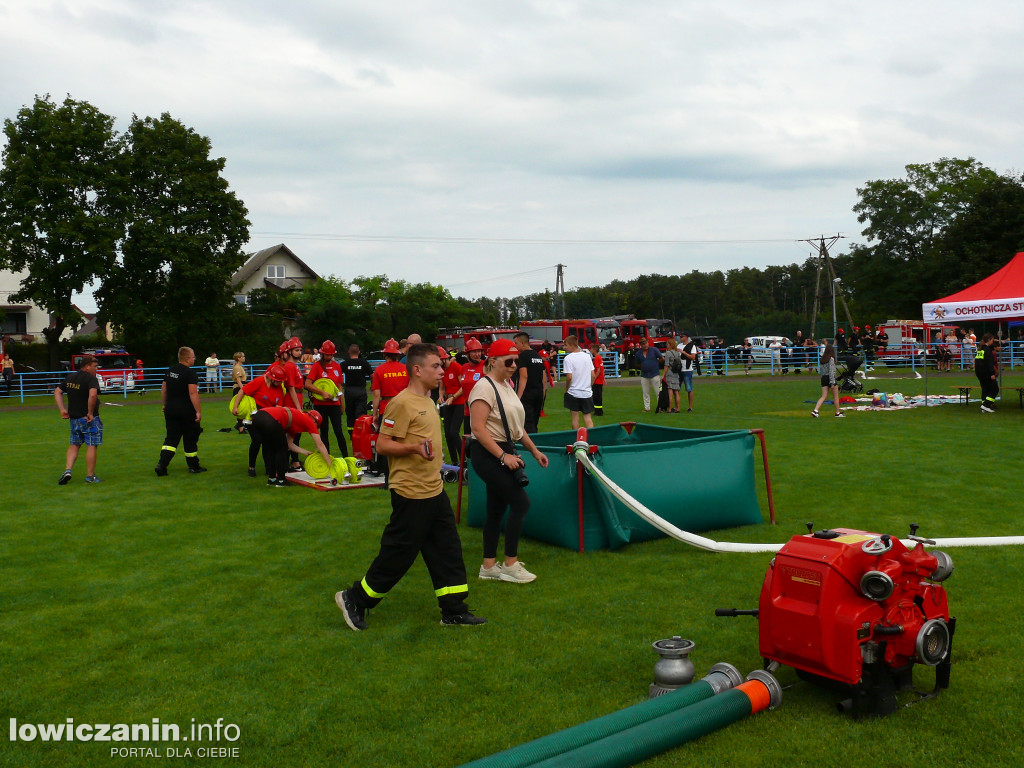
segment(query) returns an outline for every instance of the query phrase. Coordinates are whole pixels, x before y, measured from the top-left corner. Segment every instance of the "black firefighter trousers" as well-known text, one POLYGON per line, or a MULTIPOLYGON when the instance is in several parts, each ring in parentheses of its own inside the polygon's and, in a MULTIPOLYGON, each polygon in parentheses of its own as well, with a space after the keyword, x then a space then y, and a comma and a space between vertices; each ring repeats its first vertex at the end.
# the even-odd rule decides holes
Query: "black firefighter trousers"
POLYGON ((436 597, 443 616, 456 615, 468 611, 466 601, 468 587, 461 543, 448 495, 443 491, 435 497, 424 499, 408 499, 391 490, 392 514, 382 534, 379 551, 362 580, 354 583, 348 591, 353 602, 363 610, 375 607, 401 579, 421 553, 430 576, 436 597))

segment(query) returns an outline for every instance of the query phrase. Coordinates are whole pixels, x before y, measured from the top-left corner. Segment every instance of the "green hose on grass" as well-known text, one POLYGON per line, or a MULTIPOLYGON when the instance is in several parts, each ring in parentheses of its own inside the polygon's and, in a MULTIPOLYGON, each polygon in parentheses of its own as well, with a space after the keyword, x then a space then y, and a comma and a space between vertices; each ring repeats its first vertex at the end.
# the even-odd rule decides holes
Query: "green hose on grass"
MULTIPOLYGON (((757 711, 754 699, 745 690, 733 689, 608 736, 602 739, 554 756, 549 759, 531 764, 529 768, 626 768, 655 755, 686 743, 739 720, 757 711)), ((753 685, 763 686, 759 681, 753 685)))
POLYGON ((704 679, 657 697, 606 715, 466 764, 462 768, 524 768, 602 740, 611 735, 662 717, 710 698, 739 684, 743 680, 738 671, 730 664, 716 664, 704 679))

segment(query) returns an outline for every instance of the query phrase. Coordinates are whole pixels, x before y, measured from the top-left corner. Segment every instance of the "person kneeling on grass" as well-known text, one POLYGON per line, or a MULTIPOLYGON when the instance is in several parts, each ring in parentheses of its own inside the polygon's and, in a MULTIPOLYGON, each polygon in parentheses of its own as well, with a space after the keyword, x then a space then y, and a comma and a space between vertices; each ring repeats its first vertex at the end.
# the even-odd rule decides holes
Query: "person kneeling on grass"
POLYGON ((421 553, 430 576, 441 612, 441 624, 445 626, 469 626, 483 624, 487 620, 471 613, 466 603, 468 587, 462 548, 452 508, 441 479, 442 457, 442 435, 439 415, 429 393, 440 384, 443 370, 436 345, 413 344, 407 353, 408 386, 389 401, 384 412, 377 443, 377 452, 389 460, 389 484, 392 514, 382 534, 379 552, 362 579, 334 596, 348 626, 357 632, 366 629, 366 612, 377 605, 403 577, 421 553))
POLYGON ((250 436, 255 444, 262 449, 266 472, 268 476, 267 485, 281 487, 286 485, 285 476, 288 470, 289 451, 304 455, 312 453, 296 445, 297 436, 303 433, 309 433, 316 447, 329 467, 332 460, 319 435, 322 418, 316 411, 307 412, 293 408, 274 406, 258 411, 253 417, 249 429, 250 436))

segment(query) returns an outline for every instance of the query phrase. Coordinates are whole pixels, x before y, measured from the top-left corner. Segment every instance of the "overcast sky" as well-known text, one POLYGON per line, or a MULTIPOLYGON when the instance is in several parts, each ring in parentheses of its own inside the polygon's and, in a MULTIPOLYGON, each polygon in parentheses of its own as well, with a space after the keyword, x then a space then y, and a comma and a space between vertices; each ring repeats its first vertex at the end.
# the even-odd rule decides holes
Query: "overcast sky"
POLYGON ((39 93, 88 101, 126 129, 131 116, 168 114, 212 139, 215 154, 227 158, 226 178, 250 211, 251 252, 282 241, 321 274, 349 278, 362 274, 446 285, 455 296, 508 296, 555 288, 555 264, 564 263, 567 289, 656 272, 667 274, 802 262, 810 251, 803 238, 838 232, 862 242, 852 207, 864 181, 902 176, 905 164, 972 156, 998 172, 1020 168, 1024 5, 1018 2, 662 2, 468 1, 463 2, 218 0, 204 3, 175 0, 0 0, 0 117, 12 118, 39 93))

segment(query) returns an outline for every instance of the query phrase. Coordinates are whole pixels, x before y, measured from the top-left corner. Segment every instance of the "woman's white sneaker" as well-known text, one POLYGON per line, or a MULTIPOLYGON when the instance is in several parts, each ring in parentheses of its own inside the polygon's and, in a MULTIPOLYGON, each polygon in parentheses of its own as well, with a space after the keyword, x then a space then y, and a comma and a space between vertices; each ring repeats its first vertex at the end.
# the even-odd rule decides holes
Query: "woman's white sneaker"
POLYGON ((496 564, 487 569, 481 564, 479 571, 479 578, 484 579, 501 580, 502 576, 501 566, 496 563, 496 564))
POLYGON ((521 562, 518 561, 510 566, 500 565, 500 580, 518 583, 527 583, 532 582, 538 577, 526 569, 521 562))

